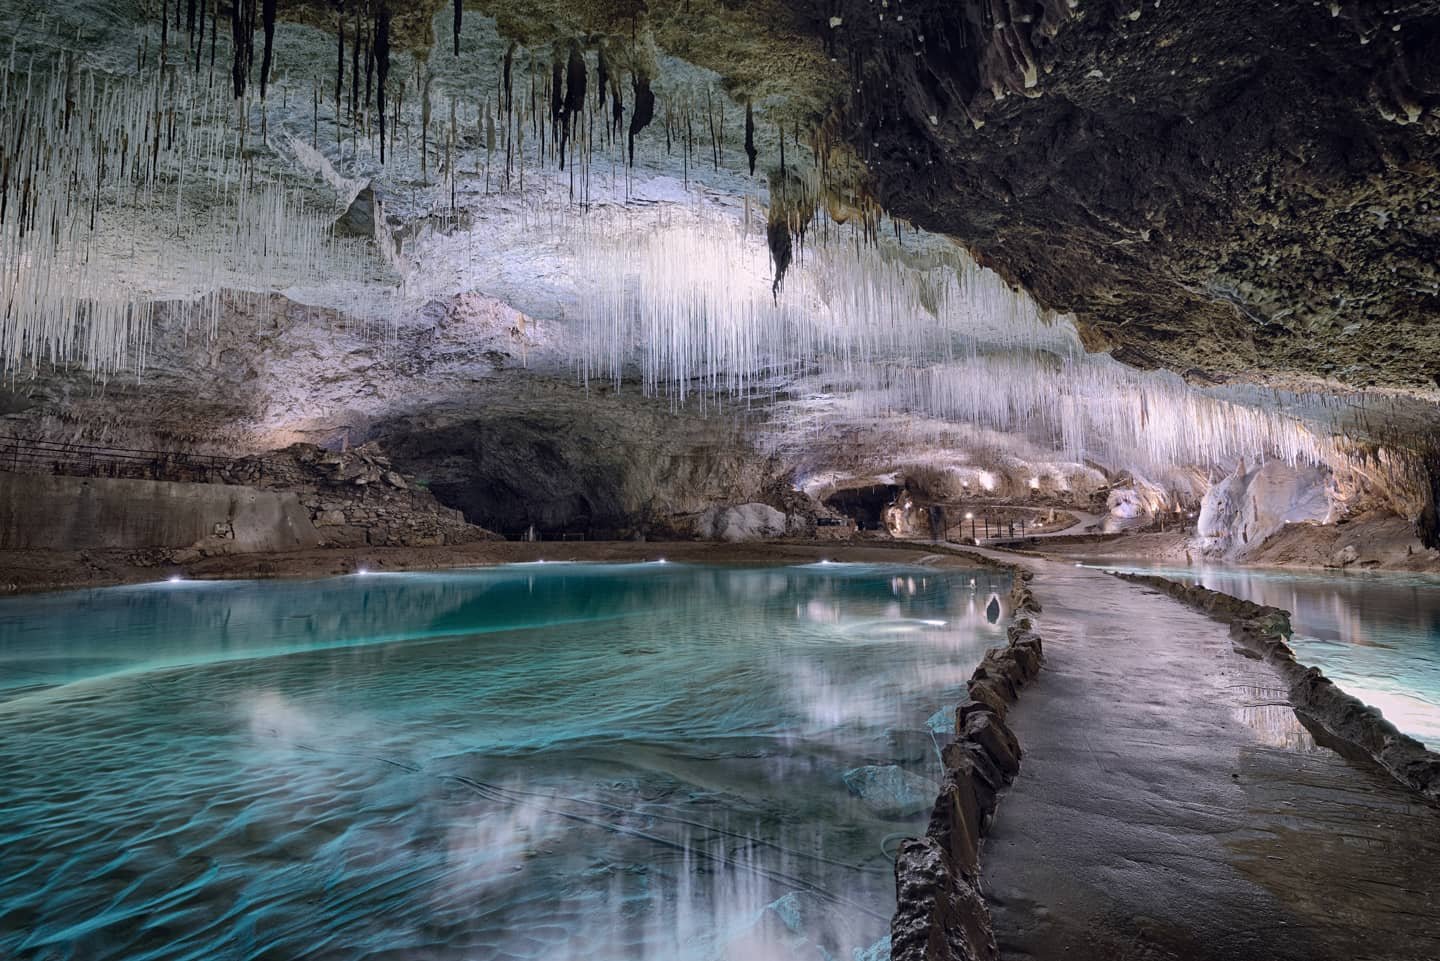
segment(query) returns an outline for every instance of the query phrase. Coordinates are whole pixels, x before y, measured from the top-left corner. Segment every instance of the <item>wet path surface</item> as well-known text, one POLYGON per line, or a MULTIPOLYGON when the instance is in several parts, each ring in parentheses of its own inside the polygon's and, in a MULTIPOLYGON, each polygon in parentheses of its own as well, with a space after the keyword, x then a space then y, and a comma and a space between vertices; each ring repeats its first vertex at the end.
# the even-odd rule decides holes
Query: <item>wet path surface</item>
POLYGON ((1352 763, 1316 745, 1294 717, 1271 669, 1233 653, 1225 627, 1169 599, 1097 571, 1026 557, 1044 613, 1039 619, 1048 665, 1010 716, 1026 754, 1022 773, 1002 805, 985 851, 985 880, 1002 954, 1008 958, 1133 959, 1435 959, 1440 953, 1440 809, 1425 804, 1377 769, 1352 763))

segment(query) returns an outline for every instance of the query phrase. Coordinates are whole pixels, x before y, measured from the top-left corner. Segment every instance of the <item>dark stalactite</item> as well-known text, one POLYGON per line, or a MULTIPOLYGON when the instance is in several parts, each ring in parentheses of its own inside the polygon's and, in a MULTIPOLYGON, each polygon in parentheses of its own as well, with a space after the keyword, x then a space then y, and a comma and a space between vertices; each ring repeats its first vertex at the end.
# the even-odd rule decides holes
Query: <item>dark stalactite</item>
POLYGON ((197 75, 200 69, 202 52, 204 47, 206 18, 205 13, 205 7, 202 2, 199 8, 198 23, 198 33, 194 45, 194 63, 193 70, 197 75))
POLYGON ((262 0, 262 7, 263 49, 260 82, 261 100, 265 100, 272 61, 273 42, 275 29, 277 0, 262 0))
POLYGON ((1426 482, 1426 501, 1417 521, 1417 535, 1425 548, 1429 549, 1440 550, 1440 452, 1430 452, 1422 459, 1426 482))
POLYGON ((551 99, 550 112, 552 131, 558 135, 559 125, 563 115, 564 104, 563 95, 563 66, 558 58, 551 61, 551 99))
POLYGON ((387 3, 382 1, 376 18, 375 33, 375 43, 377 112, 379 121, 380 147, 380 161, 384 164, 386 147, 385 92, 390 63, 390 27, 391 15, 387 3))
POLYGON ((246 85, 245 27, 243 6, 239 0, 231 3, 232 51, 232 79, 234 99, 243 99, 246 85))
POLYGON ((504 58, 502 70, 505 110, 507 115, 513 112, 513 61, 517 43, 511 42, 507 48, 504 58))
POLYGON ((336 119, 338 124, 343 92, 343 85, 345 65, 344 6, 342 1, 337 7, 337 70, 335 84, 335 91, 336 119))
POLYGON ((778 293, 782 286, 785 274, 792 261, 793 251, 791 235, 783 215, 778 218, 772 218, 767 225, 767 245, 769 249, 774 269, 774 279, 772 283, 772 296, 778 300, 778 293))
POLYGON ((587 91, 587 65, 578 43, 572 43, 569 54, 566 73, 566 90, 564 104, 564 111, 567 130, 573 125, 574 119, 583 110, 587 91))
POLYGON ((253 74, 255 65, 254 60, 255 49, 254 40, 254 33, 256 28, 258 7, 257 0, 247 0, 245 13, 244 30, 244 37, 247 77, 253 74))
POLYGON ((375 66, 374 31, 373 21, 367 25, 367 38, 365 56, 365 84, 363 106, 368 112, 372 103, 373 89, 373 78, 375 66))
POLYGON ((622 89, 622 78, 612 79, 612 137, 618 137, 623 129, 623 117, 624 111, 622 89))
POLYGON ((756 162, 758 154, 754 139, 755 129, 752 104, 747 98, 745 120, 745 142, 744 146, 749 162, 749 171, 751 176, 755 175, 756 162))
MULTIPOLYGON (((196 25, 197 0, 187 0, 186 17, 186 21, 187 33, 193 37, 196 25)), ((201 24, 203 30, 203 18, 201 24)))
POLYGON ((351 86, 349 106, 349 111, 353 122, 358 115, 360 90, 362 21, 358 2, 355 6, 351 50, 351 86))
POLYGON ((597 78, 597 99, 596 103, 597 109, 603 109, 609 78, 609 67, 608 58, 605 48, 602 44, 598 51, 597 78))
POLYGON ((462 4, 463 0, 454 0, 453 29, 453 53, 457 58, 460 53, 460 39, 462 27, 462 4))
POLYGON ((637 73, 632 80, 635 101, 628 132, 628 147, 629 165, 634 166, 635 138, 654 118, 655 98, 649 78, 637 73))

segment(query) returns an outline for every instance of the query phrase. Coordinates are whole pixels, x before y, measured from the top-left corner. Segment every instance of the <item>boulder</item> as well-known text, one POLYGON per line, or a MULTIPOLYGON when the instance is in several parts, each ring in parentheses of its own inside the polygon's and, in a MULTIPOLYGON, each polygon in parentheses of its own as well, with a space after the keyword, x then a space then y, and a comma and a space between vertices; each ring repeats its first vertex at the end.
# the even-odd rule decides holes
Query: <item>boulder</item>
POLYGON ((695 534, 702 539, 721 540, 734 543, 784 536, 787 532, 787 519, 785 514, 765 504, 751 503, 730 507, 712 507, 703 512, 696 521, 695 534))

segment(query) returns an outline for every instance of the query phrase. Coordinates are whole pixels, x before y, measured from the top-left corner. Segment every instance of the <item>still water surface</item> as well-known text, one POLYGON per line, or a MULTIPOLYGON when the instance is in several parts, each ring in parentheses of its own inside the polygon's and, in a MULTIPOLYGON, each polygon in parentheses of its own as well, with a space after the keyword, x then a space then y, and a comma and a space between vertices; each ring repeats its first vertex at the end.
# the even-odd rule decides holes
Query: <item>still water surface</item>
POLYGON ((840 564, 773 568, 544 564, 441 573, 356 576, 308 582, 185 582, 0 600, 0 956, 9 959, 476 959, 881 958, 893 901, 890 853, 897 835, 921 831, 938 769, 936 733, 984 649, 1001 641, 1004 623, 987 604, 1008 585, 987 572, 840 564))
POLYGON ((1294 636, 1291 643, 1302 663, 1318 667, 1346 691, 1381 710, 1390 722, 1433 748, 1440 747, 1440 577, 1397 573, 1297 572, 1226 567, 1169 568, 1117 562, 1093 565, 1107 569, 1156 574, 1290 611, 1294 636))

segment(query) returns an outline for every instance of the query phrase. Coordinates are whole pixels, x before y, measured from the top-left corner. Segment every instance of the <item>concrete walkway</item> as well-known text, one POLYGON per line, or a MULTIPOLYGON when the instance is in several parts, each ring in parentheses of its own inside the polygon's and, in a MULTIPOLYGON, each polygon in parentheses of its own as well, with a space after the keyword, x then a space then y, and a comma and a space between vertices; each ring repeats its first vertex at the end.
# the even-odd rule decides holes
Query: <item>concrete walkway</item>
POLYGON ((1226 627, 1156 593, 1069 563, 979 552, 1032 568, 1048 665, 1009 716, 1026 753, 1020 776, 1002 804, 984 852, 984 876, 1003 957, 1014 959, 1242 961, 1356 959, 1432 961, 1440 956, 1440 809, 1422 803, 1380 771, 1317 747, 1295 718, 1271 670, 1232 651, 1226 627))

